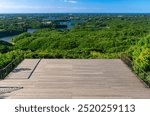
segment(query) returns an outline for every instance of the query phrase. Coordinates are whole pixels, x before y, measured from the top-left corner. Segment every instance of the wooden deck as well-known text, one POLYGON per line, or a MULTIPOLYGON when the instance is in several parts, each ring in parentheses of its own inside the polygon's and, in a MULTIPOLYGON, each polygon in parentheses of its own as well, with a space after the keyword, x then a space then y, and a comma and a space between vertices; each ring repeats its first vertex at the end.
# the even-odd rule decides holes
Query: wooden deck
POLYGON ((80 99, 78 98, 84 99, 93 98, 102 99, 113 98, 111 99, 118 98, 124 98, 124 99, 128 98, 139 99, 150 98, 150 89, 146 88, 143 83, 138 80, 135 75, 130 70, 122 61, 118 59, 108 60, 79 60, 48 59, 44 59, 39 62, 39 59, 34 60, 32 59, 25 59, 13 72, 9 74, 5 80, 0 81, 0 88, 5 88, 20 87, 18 88, 24 87, 21 89, 17 90, 10 93, 2 94, 0 96, 1 98, 14 99, 80 99), (30 79, 28 79, 29 77, 30 75, 30 79))

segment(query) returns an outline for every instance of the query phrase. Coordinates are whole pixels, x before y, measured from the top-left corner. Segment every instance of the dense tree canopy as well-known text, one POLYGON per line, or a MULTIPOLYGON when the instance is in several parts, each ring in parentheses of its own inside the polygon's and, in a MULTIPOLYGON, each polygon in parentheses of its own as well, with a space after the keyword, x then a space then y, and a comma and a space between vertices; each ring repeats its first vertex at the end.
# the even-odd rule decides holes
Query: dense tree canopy
MULTIPOLYGON (((14 25, 9 25, 7 21, 0 20, 0 36, 3 36, 4 30, 7 29, 3 27, 2 22, 6 25, 8 32, 12 30, 17 30, 21 31, 21 34, 17 36, 12 40, 13 46, 2 42, 0 42, 0 67, 4 67, 17 56, 22 55, 29 58, 119 58, 121 53, 127 53, 133 60, 136 64, 147 72, 150 72, 150 15, 139 14, 130 14, 132 15, 123 14, 73 14, 76 16, 72 16, 65 14, 59 15, 53 14, 53 17, 57 17, 56 21, 51 19, 47 20, 48 14, 46 15, 42 15, 33 17, 29 20, 26 15, 23 19, 14 19, 18 22, 25 21, 25 24, 21 23, 22 25, 14 24, 11 19, 10 23, 14 25), (74 22, 73 25, 74 28, 70 29, 64 29, 56 30, 56 27, 65 28, 66 25, 60 25, 59 21, 64 21, 65 23, 72 20, 81 20, 81 22, 74 22), (27 27, 40 28, 44 28, 37 31, 32 34, 28 33, 24 31, 27 27), (49 25, 44 25, 49 22, 49 25)), ((10 20, 9 18, 6 20, 10 20)))

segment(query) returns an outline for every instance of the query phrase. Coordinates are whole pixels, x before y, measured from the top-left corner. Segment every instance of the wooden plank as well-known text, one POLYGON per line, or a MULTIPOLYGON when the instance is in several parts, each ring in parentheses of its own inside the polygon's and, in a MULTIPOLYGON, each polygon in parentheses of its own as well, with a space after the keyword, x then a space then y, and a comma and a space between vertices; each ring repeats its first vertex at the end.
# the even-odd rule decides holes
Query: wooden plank
MULTIPOLYGON (((5 98, 20 99, 57 99, 55 98, 62 99, 81 99, 79 98, 86 99, 90 98, 97 99, 102 99, 100 98, 106 99, 115 98, 124 99, 128 98, 139 99, 150 98, 150 89, 147 88, 137 79, 135 74, 119 59, 89 59, 91 60, 85 59, 84 60, 78 59, 43 59, 39 64, 33 73, 29 80, 20 78, 30 74, 31 71, 25 71, 19 72, 14 74, 13 72, 8 76, 11 78, 18 78, 13 80, 8 78, 6 80, 0 81, 0 86, 3 87, 25 87, 18 91, 5 95, 4 99, 5 98)), ((16 68, 24 68, 22 67, 30 68, 35 66, 37 60, 30 59, 26 59, 16 68)))

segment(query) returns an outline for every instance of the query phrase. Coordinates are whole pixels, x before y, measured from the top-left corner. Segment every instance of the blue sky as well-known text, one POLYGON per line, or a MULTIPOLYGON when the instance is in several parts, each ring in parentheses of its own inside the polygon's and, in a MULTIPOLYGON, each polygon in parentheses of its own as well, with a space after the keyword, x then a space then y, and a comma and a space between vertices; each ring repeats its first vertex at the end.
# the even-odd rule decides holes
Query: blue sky
POLYGON ((150 13, 150 0, 0 0, 0 13, 150 13))

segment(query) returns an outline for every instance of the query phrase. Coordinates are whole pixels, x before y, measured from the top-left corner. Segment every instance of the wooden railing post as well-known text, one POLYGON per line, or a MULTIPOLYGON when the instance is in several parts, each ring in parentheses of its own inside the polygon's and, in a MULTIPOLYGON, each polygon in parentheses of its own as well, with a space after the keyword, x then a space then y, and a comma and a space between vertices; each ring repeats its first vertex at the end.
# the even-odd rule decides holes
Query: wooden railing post
POLYGON ((0 80, 2 77, 2 71, 0 69, 0 80))
POLYGON ((140 75, 140 68, 138 68, 138 75, 140 75))
POLYGON ((145 80, 147 76, 146 75, 144 72, 144 80, 145 80))

